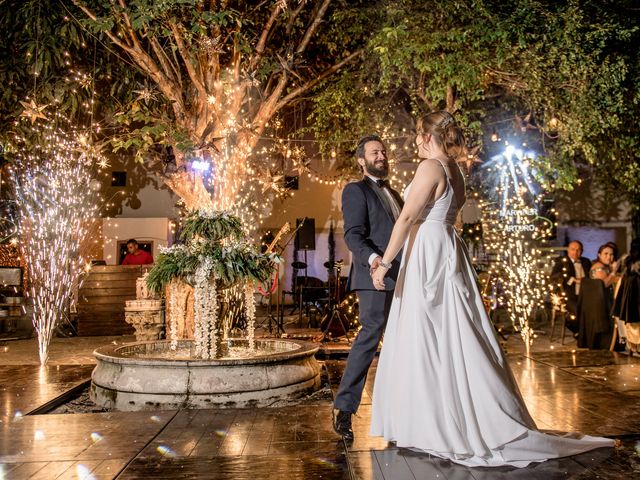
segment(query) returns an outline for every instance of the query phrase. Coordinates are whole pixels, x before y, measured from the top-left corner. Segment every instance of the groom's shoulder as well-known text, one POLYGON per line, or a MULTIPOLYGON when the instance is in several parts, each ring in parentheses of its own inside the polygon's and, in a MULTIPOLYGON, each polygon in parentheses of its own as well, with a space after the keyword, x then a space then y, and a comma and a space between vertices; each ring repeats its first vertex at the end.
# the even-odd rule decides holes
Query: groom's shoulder
POLYGON ((364 192, 366 189, 366 183, 363 178, 362 180, 353 181, 346 184, 344 188, 343 193, 351 192, 360 191, 364 192))
POLYGON ((363 178, 360 179, 351 181, 346 184, 345 188, 350 186, 357 185, 364 185, 365 183, 365 179, 363 178))
POLYGON ((366 192, 367 188, 364 181, 360 180, 361 181, 354 181, 347 184, 345 186, 342 193, 342 204, 354 205, 355 204, 366 202, 367 195, 366 192))

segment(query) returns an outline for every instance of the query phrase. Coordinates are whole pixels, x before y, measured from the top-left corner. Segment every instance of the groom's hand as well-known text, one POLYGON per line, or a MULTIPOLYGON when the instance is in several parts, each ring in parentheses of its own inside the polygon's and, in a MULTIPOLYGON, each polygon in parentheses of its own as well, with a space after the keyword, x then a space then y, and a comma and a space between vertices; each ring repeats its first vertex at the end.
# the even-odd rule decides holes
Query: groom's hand
POLYGON ((375 289, 381 291, 385 289, 384 278, 384 277, 386 273, 386 269, 384 268, 379 268, 374 272, 372 274, 372 282, 375 289))
POLYGON ((380 265, 381 257, 379 256, 377 256, 372 262, 370 266, 370 275, 373 275, 377 269, 380 265))

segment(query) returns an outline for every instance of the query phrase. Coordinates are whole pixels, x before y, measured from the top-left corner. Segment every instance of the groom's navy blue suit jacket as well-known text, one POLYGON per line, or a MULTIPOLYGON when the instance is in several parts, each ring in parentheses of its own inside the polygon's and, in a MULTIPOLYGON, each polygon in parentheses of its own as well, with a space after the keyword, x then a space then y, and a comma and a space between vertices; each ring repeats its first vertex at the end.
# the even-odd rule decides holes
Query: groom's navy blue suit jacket
MULTIPOLYGON (((344 236, 348 247, 353 255, 348 284, 348 290, 375 290, 370 275, 369 257, 374 253, 382 256, 388 244, 394 224, 392 213, 389 208, 382 191, 370 178, 365 176, 363 180, 347 184, 342 195, 342 208, 344 220, 344 236)), ((392 267, 385 278, 385 285, 387 290, 392 290, 395 286, 395 280, 398 274, 401 252, 392 263, 392 267)), ((402 200, 397 192, 392 192, 402 206, 402 200)))

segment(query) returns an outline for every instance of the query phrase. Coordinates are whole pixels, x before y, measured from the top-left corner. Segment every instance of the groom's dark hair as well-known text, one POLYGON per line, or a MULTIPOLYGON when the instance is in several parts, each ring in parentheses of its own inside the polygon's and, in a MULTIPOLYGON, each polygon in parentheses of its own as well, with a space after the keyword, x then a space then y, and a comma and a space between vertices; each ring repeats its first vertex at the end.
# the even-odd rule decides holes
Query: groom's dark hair
POLYGON ((373 135, 368 135, 360 139, 357 145, 355 154, 356 158, 364 158, 365 151, 365 147, 366 143, 373 141, 377 141, 384 145, 384 143, 379 135, 371 134, 373 135))

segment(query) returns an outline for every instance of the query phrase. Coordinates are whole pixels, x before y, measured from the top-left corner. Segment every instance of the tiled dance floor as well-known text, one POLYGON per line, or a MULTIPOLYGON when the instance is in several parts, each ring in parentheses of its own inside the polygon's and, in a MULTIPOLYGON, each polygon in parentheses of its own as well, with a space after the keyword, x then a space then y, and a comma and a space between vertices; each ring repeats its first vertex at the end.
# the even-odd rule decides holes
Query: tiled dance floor
MULTIPOLYGON (((388 446, 382 439, 368 437, 373 370, 369 376, 361 409, 354 419, 355 442, 347 448, 331 430, 331 403, 324 399, 303 401, 298 404, 275 408, 73 414, 15 415, 16 411, 27 412, 52 394, 85 377, 91 366, 61 364, 43 373, 37 365, 5 365, 1 367, 0 479, 184 479, 272 480, 323 479, 401 480, 432 479, 444 480, 545 479, 605 479, 640 478, 640 374, 640 360, 610 352, 566 351, 533 352, 529 357, 510 353, 509 359, 528 406, 540 428, 559 431, 578 430, 586 433, 615 436, 622 440, 622 448, 599 450, 575 457, 546 462, 528 468, 470 469, 428 456, 388 446)), ((334 389, 344 366, 344 360, 327 360, 325 364, 334 389)))

